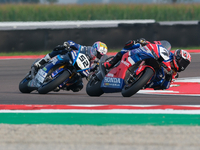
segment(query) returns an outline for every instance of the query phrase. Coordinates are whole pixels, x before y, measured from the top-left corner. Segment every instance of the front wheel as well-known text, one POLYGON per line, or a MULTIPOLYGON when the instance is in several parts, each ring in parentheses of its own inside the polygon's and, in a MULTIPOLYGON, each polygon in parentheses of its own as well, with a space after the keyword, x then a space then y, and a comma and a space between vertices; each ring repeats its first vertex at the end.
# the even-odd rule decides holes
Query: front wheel
POLYGON ((60 74, 56 77, 50 81, 44 84, 38 89, 38 93, 41 94, 47 94, 49 92, 53 90, 62 83, 68 78, 70 77, 70 73, 68 71, 64 71, 64 72, 60 74))
POLYGON ((124 88, 123 87, 121 94, 122 92, 123 97, 129 97, 133 95, 139 91, 151 78, 153 76, 154 72, 151 68, 146 68, 142 75, 140 77, 137 81, 130 85, 125 85, 124 88))
POLYGON ((101 81, 95 78, 95 76, 93 76, 92 79, 91 78, 87 84, 86 89, 86 93, 90 96, 100 96, 104 93, 102 89, 101 88, 101 81))

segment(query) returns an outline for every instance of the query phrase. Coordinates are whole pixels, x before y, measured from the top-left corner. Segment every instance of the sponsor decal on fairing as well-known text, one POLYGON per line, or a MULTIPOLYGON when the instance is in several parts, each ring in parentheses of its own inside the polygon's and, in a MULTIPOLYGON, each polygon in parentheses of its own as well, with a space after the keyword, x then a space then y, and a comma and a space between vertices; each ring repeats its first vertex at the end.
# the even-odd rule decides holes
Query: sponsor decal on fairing
POLYGON ((122 63, 128 67, 131 65, 127 62, 123 60, 120 62, 122 63))
POLYGON ((43 83, 44 80, 47 75, 47 73, 41 69, 40 69, 35 77, 40 83, 43 83))
POLYGON ((45 66, 42 70, 46 72, 47 70, 47 68, 45 66))
POLYGON ((131 65, 134 65, 135 63, 135 61, 130 57, 128 57, 128 60, 131 65))
POLYGON ((105 77, 102 82, 101 85, 101 87, 104 92, 104 93, 108 93, 119 92, 121 91, 124 85, 124 80, 120 78, 105 77))
POLYGON ((77 53, 72 52, 71 53, 73 60, 75 59, 75 54, 77 53))
POLYGON ((108 73, 107 76, 109 77, 113 77, 114 75, 110 73, 108 73))
POLYGON ((120 78, 116 78, 106 77, 104 78, 104 82, 113 83, 119 83, 120 85, 120 78))
POLYGON ((57 57, 53 57, 51 60, 52 64, 55 65, 56 64, 58 60, 57 57))
POLYGON ((107 86, 112 86, 119 87, 121 83, 120 78, 119 78, 105 77, 104 80, 104 85, 107 86))

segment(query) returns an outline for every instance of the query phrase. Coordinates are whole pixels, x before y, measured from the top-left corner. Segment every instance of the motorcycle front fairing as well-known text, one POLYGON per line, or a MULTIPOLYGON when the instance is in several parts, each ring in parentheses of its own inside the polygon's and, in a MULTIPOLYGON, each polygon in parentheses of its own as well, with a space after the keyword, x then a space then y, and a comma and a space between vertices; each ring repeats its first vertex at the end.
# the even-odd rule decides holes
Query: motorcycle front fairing
POLYGON ((72 55, 73 64, 71 65, 75 66, 75 69, 76 67, 78 73, 79 73, 83 76, 85 77, 89 75, 90 71, 89 73, 90 69, 90 62, 85 54, 80 53, 81 46, 80 45, 79 51, 71 51, 71 57, 72 55))
MULTIPOLYGON (((63 64, 69 62, 67 63, 71 63, 70 60, 70 59, 66 53, 66 56, 60 55, 58 55, 52 58, 43 68, 39 69, 39 70, 35 76, 34 79, 31 80, 28 85, 31 87, 36 87, 38 88, 44 83, 45 79, 47 76, 50 70, 55 66, 59 64, 63 64)), ((53 72, 51 74, 52 78, 56 77, 55 76, 65 70, 63 68, 59 68, 57 69, 53 72)))
MULTIPOLYGON (((105 93, 109 93, 120 92, 124 86, 124 80, 121 78, 116 78, 111 76, 110 78, 109 75, 105 77, 104 77, 103 81, 101 83, 101 88, 104 92, 105 93)), ((111 73, 110 75, 112 75, 111 73)))

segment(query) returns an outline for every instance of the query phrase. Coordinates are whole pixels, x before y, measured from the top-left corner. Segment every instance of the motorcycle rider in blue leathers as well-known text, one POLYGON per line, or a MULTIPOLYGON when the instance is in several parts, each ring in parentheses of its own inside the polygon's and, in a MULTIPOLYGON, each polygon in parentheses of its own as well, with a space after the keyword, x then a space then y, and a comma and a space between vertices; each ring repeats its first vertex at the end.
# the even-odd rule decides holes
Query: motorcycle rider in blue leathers
MULTIPOLYGON (((95 42, 92 46, 83 46, 74 42, 70 40, 67 40, 69 41, 63 43, 63 45, 59 45, 54 48, 53 51, 48 54, 43 58, 38 61, 34 64, 35 69, 38 70, 42 65, 46 63, 52 58, 57 55, 64 55, 70 51, 71 50, 80 50, 80 54, 81 53, 85 54, 90 62, 90 71, 91 71, 95 70, 100 59, 102 55, 106 54, 108 50, 106 44, 103 43, 99 41, 95 42)), ((81 90, 83 87, 83 82, 82 80, 83 76, 81 76, 78 72, 75 77, 68 82, 68 84, 71 83, 73 83, 65 87, 68 88, 65 90, 72 90, 73 92, 77 92, 81 90)), ((56 91, 55 89, 54 91, 56 91)))
MULTIPOLYGON (((173 80, 172 79, 178 78, 178 73, 176 72, 180 72, 184 70, 190 64, 191 60, 191 56, 187 51, 179 49, 177 49, 174 53, 174 55, 171 51, 170 53, 171 47, 170 43, 166 41, 170 46, 169 48, 165 48, 169 50, 169 60, 165 61, 162 62, 162 66, 160 70, 159 70, 155 79, 156 82, 151 83, 151 85, 147 85, 147 87, 152 88, 154 88, 154 90, 164 89, 168 89, 170 86, 170 85, 173 80)), ((133 56, 135 57, 131 58, 136 62, 142 59, 144 59, 148 56, 142 55, 140 55, 140 49, 138 48, 145 46, 149 46, 147 45, 151 43, 142 38, 135 41, 134 40, 130 40, 126 43, 124 48, 114 56, 114 58, 108 62, 106 62, 102 65, 107 69, 108 69, 112 67, 118 62, 119 62, 124 54, 130 51, 132 57, 133 56), (136 51, 131 51, 134 50, 135 50, 138 49, 138 55, 136 51)), ((155 44, 161 44, 160 41, 154 41, 155 44)))

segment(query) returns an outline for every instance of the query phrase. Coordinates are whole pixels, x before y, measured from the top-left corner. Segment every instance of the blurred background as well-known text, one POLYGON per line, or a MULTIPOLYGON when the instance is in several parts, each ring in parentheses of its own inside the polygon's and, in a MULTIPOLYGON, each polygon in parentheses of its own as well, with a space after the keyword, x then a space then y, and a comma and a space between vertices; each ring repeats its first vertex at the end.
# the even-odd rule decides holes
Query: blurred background
POLYGON ((45 51, 53 49, 57 45, 62 43, 67 40, 72 40, 83 45, 91 45, 96 41, 101 41, 107 44, 110 50, 118 50, 122 48, 125 42, 131 39, 145 38, 150 41, 161 40, 167 40, 172 44, 172 48, 200 49, 200 37, 199 33, 200 29, 200 0, 98 0, 100 1, 92 0, 0 0, 0 52, 7 52, 45 51))
POLYGON ((120 0, 97 0, 99 1, 95 0, 0 0, 1 3, 39 3, 44 4, 45 2, 45 4, 49 3, 62 4, 80 4, 97 3, 105 3, 103 4, 110 3, 143 3, 147 4, 156 3, 195 3, 200 1, 198 0, 138 0, 140 1, 136 0, 122 0, 124 1, 120 0))

